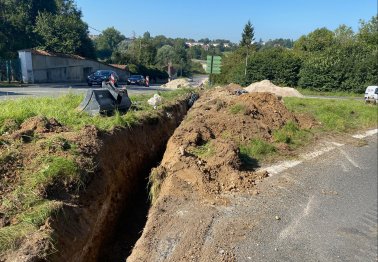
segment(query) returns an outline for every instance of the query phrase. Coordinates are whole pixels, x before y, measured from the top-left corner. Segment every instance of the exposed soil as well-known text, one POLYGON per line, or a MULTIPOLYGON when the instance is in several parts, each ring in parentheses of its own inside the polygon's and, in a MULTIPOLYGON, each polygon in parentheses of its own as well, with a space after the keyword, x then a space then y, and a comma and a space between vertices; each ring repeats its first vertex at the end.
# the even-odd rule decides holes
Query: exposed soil
MULTIPOLYGON (((149 204, 147 199, 146 178, 150 169, 160 161, 167 141, 188 110, 188 99, 184 98, 173 105, 168 105, 155 117, 148 117, 141 123, 131 128, 118 128, 110 132, 100 132, 93 126, 87 126, 78 132, 69 130, 54 119, 39 117, 28 119, 19 127, 1 136, 0 150, 2 162, 0 173, 0 201, 17 187, 21 182, 21 174, 35 172, 39 169, 34 160, 40 156, 50 156, 73 157, 70 147, 75 146, 75 160, 81 171, 86 173, 85 187, 78 192, 72 184, 53 183, 46 190, 44 198, 62 203, 61 211, 48 219, 45 224, 34 234, 18 241, 17 248, 5 254, 0 254, 0 261, 38 261, 42 260, 61 261, 94 261, 106 257, 112 257, 118 260, 127 256, 143 228, 149 204), (122 239, 122 248, 112 247, 110 243, 114 243, 114 233, 120 226, 128 236, 122 239), (135 203, 145 203, 141 209, 135 203), (126 225, 121 223, 123 218, 126 225), (51 236, 54 246, 51 245, 51 236)), ((0 206, 0 228, 18 223, 6 215, 6 206, 0 206)))
MULTIPOLYGON (((160 166, 152 171, 156 178, 156 201, 150 210, 146 226, 131 255, 127 261, 236 261, 231 249, 221 249, 217 244, 220 240, 213 237, 212 232, 218 213, 217 208, 228 205, 228 198, 230 194, 237 193, 255 195, 259 193, 256 185, 268 174, 256 172, 252 169, 245 169, 240 156, 239 145, 257 138, 267 141, 271 141, 273 131, 282 127, 290 121, 302 125, 310 126, 314 124, 312 119, 304 116, 298 117, 288 111, 281 100, 276 96, 270 93, 255 93, 236 95, 239 86, 232 85, 225 88, 220 88, 203 94, 190 111, 168 142, 166 151, 160 166), (206 148, 204 154, 198 153, 202 148, 206 148)), ((217 238, 223 238, 221 242, 228 242, 224 239, 240 237, 238 230, 253 228, 253 221, 234 221, 232 225, 224 225, 224 233, 217 234, 217 238)), ((283 153, 290 150, 287 146, 278 149, 283 153)))
POLYGON ((267 92, 283 97, 303 97, 303 95, 293 88, 289 87, 282 87, 274 85, 273 83, 268 80, 264 80, 262 81, 253 83, 244 89, 250 92, 267 92))

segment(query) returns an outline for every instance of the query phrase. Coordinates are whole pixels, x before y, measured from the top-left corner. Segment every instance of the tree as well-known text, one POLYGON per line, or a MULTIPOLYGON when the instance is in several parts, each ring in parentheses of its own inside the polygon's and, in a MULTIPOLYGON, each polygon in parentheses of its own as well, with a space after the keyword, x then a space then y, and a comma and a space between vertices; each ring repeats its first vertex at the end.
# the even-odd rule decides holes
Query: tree
POLYGON ((9 58, 17 56, 17 51, 21 49, 31 48, 36 46, 38 42, 38 37, 34 31, 35 22, 39 12, 44 12, 57 13, 57 6, 55 0, 25 0, 21 1, 13 0, 0 0, 0 56, 9 58))
POLYGON ((334 30, 335 38, 336 42, 343 44, 350 43, 350 42, 354 41, 355 34, 354 33, 351 27, 349 27, 344 24, 343 24, 334 30))
POLYGON ((159 65, 163 67, 168 66, 169 63, 173 63, 173 62, 176 58, 176 54, 173 47, 169 45, 164 45, 164 46, 158 49, 157 52, 156 60, 159 65))
POLYGON ((126 37, 113 27, 104 30, 95 41, 96 50, 97 54, 97 57, 102 60, 110 60, 111 57, 113 52, 116 51, 117 47, 122 41, 126 39, 126 37))
POLYGON ((359 31, 357 36, 358 36, 359 41, 368 45, 374 48, 378 48, 378 15, 371 17, 370 21, 366 22, 364 20, 360 20, 360 26, 359 31))
POLYGON ((332 46, 334 43, 334 33, 326 28, 319 28, 321 29, 317 29, 305 36, 300 37, 294 44, 294 48, 297 50, 313 52, 318 51, 323 51, 327 48, 332 46))
POLYGON ((245 70, 244 74, 246 78, 247 75, 247 70, 249 51, 250 47, 251 47, 254 40, 254 28, 251 23, 249 19, 247 23, 245 26, 242 34, 242 38, 240 44, 241 47, 246 49, 245 64, 245 70))
POLYGON ((81 20, 82 14, 80 10, 78 10, 73 0, 56 0, 57 13, 45 12, 40 12, 37 17, 34 31, 40 38, 38 47, 45 50, 56 52, 81 55, 90 58, 95 58, 94 46, 88 35, 88 25, 81 20))
POLYGON ((254 28, 251 23, 249 19, 247 23, 245 26, 242 34, 242 38, 240 44, 240 46, 249 48, 252 44, 254 40, 254 28))

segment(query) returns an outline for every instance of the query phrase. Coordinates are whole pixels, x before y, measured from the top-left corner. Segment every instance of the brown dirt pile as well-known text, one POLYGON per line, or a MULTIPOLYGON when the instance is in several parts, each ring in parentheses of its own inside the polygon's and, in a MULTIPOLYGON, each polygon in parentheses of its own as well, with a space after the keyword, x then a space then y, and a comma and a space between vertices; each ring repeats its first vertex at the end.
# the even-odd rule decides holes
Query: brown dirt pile
MULTIPOLYGON (((242 171, 242 165, 239 155, 238 143, 246 143, 255 138, 263 139, 268 141, 272 139, 273 130, 278 129, 289 121, 298 122, 295 116, 287 110, 283 103, 274 95, 267 93, 254 93, 237 96, 233 95, 233 87, 205 93, 189 113, 185 120, 176 131, 168 143, 167 150, 161 164, 169 175, 178 175, 177 170, 184 165, 187 168, 192 170, 189 179, 197 182, 200 193, 219 193, 226 190, 247 190, 253 187, 256 174, 252 172, 242 171), (196 173, 197 177, 191 177, 196 173)), ((186 179, 184 174, 182 179, 186 179)))
MULTIPOLYGON (((160 166, 152 170, 151 174, 155 183, 152 188, 155 195, 159 195, 150 211, 148 220, 142 236, 137 243, 128 261, 202 261, 203 257, 216 261, 236 261, 231 252, 220 255, 218 251, 206 248, 209 233, 212 229, 214 218, 218 215, 215 206, 228 205, 228 195, 237 192, 241 192, 254 195, 258 193, 256 184, 265 177, 267 173, 259 173, 243 165, 239 150, 240 144, 245 144, 253 139, 272 140, 273 131, 280 128, 290 121, 300 124, 295 115, 289 111, 277 96, 269 93, 251 93, 236 95, 235 91, 241 88, 237 85, 231 85, 226 87, 205 92, 194 105, 168 142, 166 151, 160 166)), ((278 150, 290 150, 285 148, 278 150)))
POLYGON ((178 78, 180 79, 176 79, 171 81, 166 84, 162 85, 162 87, 175 88, 191 87, 191 84, 187 79, 183 78, 178 78))
POLYGON ((253 83, 244 89, 250 92, 268 92, 283 97, 303 97, 303 95, 293 88, 287 87, 282 87, 274 85, 273 83, 268 80, 264 80, 259 82, 253 83))

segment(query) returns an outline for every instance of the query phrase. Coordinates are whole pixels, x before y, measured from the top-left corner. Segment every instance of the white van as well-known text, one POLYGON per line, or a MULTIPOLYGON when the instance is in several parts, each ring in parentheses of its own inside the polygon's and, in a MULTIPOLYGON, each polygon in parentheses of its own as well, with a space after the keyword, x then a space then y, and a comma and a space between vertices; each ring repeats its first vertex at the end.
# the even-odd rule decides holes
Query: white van
POLYGON ((366 88, 365 95, 365 101, 366 103, 371 102, 375 104, 378 103, 378 86, 369 86, 366 88))

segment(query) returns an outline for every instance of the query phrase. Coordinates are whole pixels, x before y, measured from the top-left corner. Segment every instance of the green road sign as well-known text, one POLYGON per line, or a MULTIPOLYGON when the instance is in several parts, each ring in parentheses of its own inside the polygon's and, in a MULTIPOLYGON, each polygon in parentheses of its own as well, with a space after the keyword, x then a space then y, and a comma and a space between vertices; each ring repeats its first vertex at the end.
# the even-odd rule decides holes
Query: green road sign
MULTIPOLYGON (((221 62, 222 58, 221 56, 213 56, 213 64, 215 62, 221 62)), ((212 56, 207 56, 207 63, 211 62, 212 59, 211 58, 212 56)))
POLYGON ((219 74, 221 71, 221 61, 223 59, 219 56, 207 56, 207 67, 206 72, 211 74, 211 73, 215 74, 219 74))
POLYGON ((211 73, 211 68, 209 67, 207 67, 206 70, 207 73, 220 74, 221 72, 221 68, 219 67, 213 67, 213 69, 211 73))

